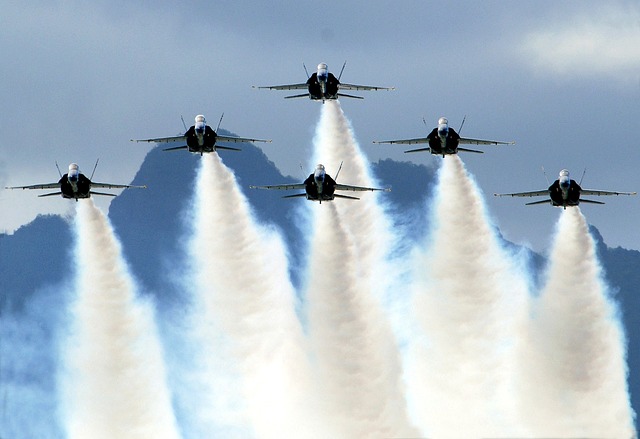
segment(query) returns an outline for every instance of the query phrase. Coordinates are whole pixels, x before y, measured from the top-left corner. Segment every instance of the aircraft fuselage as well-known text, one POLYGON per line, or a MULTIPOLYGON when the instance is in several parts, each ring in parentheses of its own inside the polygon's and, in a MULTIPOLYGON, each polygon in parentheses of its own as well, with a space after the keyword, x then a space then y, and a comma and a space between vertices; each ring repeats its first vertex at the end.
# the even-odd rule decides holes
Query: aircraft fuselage
POLYGON ((329 201, 334 199, 335 186, 336 184, 335 180, 325 173, 323 170, 317 169, 314 174, 312 174, 304 181, 307 198, 309 200, 322 202, 323 201, 329 201))
POLYGON ((577 206, 580 202, 580 194, 582 189, 576 181, 566 176, 561 175, 559 179, 554 182, 549 188, 549 192, 552 205, 558 207, 577 206))
POLYGON ((91 181, 83 174, 79 173, 73 173, 69 174, 64 174, 59 181, 62 197, 68 199, 83 199, 90 198, 91 181))
POLYGON ((190 127, 185 134, 189 152, 197 153, 208 152, 212 152, 216 149, 214 148, 217 138, 217 134, 210 126, 206 125, 199 127, 196 125, 190 127))
POLYGON ((435 155, 446 155, 457 154, 460 137, 454 129, 448 127, 444 128, 441 126, 434 128, 428 137, 429 141, 430 152, 435 155))
POLYGON ((309 78, 307 82, 310 100, 334 100, 338 98, 339 80, 331 73, 327 71, 323 72, 319 70, 319 72, 313 73, 309 78))

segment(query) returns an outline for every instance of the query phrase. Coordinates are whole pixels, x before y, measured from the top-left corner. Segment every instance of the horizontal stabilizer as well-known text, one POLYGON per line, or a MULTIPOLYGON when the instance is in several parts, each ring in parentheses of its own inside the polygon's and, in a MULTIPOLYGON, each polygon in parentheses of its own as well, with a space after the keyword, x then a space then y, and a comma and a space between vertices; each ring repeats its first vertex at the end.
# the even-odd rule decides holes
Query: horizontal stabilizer
POLYGON ((603 202, 597 201, 585 199, 580 198, 580 203, 595 204, 606 204, 603 202))
POLYGON ((42 197, 57 196, 61 196, 62 194, 62 192, 55 192, 51 193, 38 195, 38 197, 42 197))
POLYGON ((356 99, 364 99, 364 97, 359 96, 351 95, 340 93, 338 93, 337 96, 340 97, 346 97, 356 99))
POLYGON ((188 149, 188 146, 184 145, 184 146, 175 147, 167 148, 163 149, 163 151, 170 151, 181 150, 188 149))
POLYGON ((301 194, 297 194, 284 196, 281 198, 294 198, 301 197, 305 197, 308 195, 305 193, 299 193, 301 194))
POLYGON ((464 148, 462 148, 458 147, 457 150, 460 151, 466 152, 479 153, 484 153, 484 151, 475 150, 464 148))
POLYGON ((117 195, 115 194, 108 193, 104 193, 98 192, 90 191, 90 195, 94 195, 107 196, 114 197, 117 195))
POLYGON ((286 99, 300 98, 309 97, 309 95, 310 94, 306 93, 304 94, 303 94, 287 96, 283 97, 286 99))
POLYGON ((532 202, 526 203, 524 204, 527 205, 536 205, 547 204, 551 204, 551 200, 549 199, 544 199, 546 200, 532 202))
POLYGON ((216 145, 214 148, 214 150, 219 150, 217 149, 224 150, 240 151, 242 150, 238 148, 228 147, 216 145))
POLYGON ((407 150, 403 152, 405 153, 423 152, 425 151, 428 152, 430 151, 430 148, 428 147, 426 148, 420 148, 411 150, 407 150))
POLYGON ((334 194, 334 197, 338 198, 351 199, 355 200, 359 200, 359 198, 357 197, 350 196, 338 194, 334 194))

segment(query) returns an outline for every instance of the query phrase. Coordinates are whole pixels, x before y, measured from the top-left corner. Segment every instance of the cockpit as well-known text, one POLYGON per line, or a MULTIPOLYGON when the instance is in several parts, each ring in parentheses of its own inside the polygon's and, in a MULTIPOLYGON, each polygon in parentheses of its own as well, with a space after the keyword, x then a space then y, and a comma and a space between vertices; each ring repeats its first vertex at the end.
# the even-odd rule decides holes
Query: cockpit
POLYGON ((319 80, 326 80, 328 77, 328 67, 326 63, 319 63, 317 67, 317 76, 319 80))
POLYGON ((568 189, 570 187, 571 181, 569 175, 569 171, 565 169, 564 169, 560 171, 559 178, 558 182, 560 187, 564 189, 568 189))
POLYGON ((447 137, 449 128, 448 125, 448 121, 445 117, 441 117, 438 121, 438 135, 442 137, 447 137))
POLYGON ((195 119, 195 125, 194 127, 196 132, 200 134, 204 133, 206 125, 206 121, 204 116, 202 115, 197 115, 195 119))
POLYGON ((324 165, 320 164, 318 164, 315 171, 314 176, 315 180, 320 181, 324 181, 325 173, 325 169, 324 165))
POLYGON ((69 165, 69 168, 67 176, 67 177, 70 182, 75 182, 78 180, 79 176, 79 166, 75 163, 73 163, 69 165))

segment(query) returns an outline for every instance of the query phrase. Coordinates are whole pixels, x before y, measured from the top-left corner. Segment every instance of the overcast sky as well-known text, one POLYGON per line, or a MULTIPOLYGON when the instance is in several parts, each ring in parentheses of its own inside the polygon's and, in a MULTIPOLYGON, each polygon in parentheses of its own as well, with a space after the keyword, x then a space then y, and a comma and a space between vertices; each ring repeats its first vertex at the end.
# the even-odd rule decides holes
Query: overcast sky
MULTIPOLYGON (((466 114, 464 136, 517 141, 514 147, 486 147, 487 153, 460 155, 486 195, 489 212, 507 238, 542 251, 548 247, 560 211, 549 206, 524 207, 528 199, 494 198, 492 193, 546 189, 542 165, 552 181, 564 167, 578 180, 586 167, 582 188, 627 191, 640 191, 638 124, 640 117, 640 6, 637 1, 459 1, 450 3, 439 1, 298 1, 258 2, 160 1, 144 5, 123 1, 0 1, 0 96, 1 102, 0 185, 23 185, 57 181, 56 160, 64 171, 74 161, 89 175, 97 157, 101 160, 94 181, 130 183, 151 145, 130 143, 128 139, 175 135, 182 131, 181 114, 190 125, 197 113, 205 114, 213 126, 224 111, 222 127, 241 136, 274 139, 272 144, 259 145, 284 173, 299 176, 299 162, 307 163, 321 104, 307 100, 284 100, 285 92, 254 90, 250 86, 305 82, 303 61, 311 71, 321 61, 337 74, 346 59, 343 82, 397 87, 397 91, 359 92, 366 100, 346 100, 341 103, 360 144, 372 161, 388 157, 437 167, 440 158, 425 154, 404 155, 402 145, 372 145, 372 140, 425 136, 443 114, 456 129, 466 114)), ((607 197, 605 206, 582 206, 587 219, 601 231, 608 245, 640 249, 640 197, 607 197)), ((11 232, 40 213, 71 211, 73 203, 54 197, 40 200, 35 192, 0 190, 0 230, 11 232)), ((192 178, 176 174, 167 178, 192 178)), ((108 199, 99 203, 106 211, 108 199)))

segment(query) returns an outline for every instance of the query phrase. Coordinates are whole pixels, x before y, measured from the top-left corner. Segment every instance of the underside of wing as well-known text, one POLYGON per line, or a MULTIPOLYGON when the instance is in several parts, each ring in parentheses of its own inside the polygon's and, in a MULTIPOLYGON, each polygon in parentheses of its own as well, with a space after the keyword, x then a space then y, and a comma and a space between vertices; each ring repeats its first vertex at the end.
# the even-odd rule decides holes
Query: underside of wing
POLYGON ((512 145, 516 143, 514 142, 505 142, 501 141, 485 140, 478 139, 464 138, 460 138, 459 141, 460 144, 465 144, 488 145, 512 145))
POLYGON ((528 197, 545 196, 549 196, 549 191, 547 190, 539 190, 541 191, 520 192, 520 193, 498 194, 494 194, 494 196, 502 196, 521 197, 528 197))
POLYGON ((305 83, 301 83, 299 84, 280 85, 274 86, 257 86, 259 87, 254 86, 254 88, 260 89, 281 90, 289 90, 308 89, 308 85, 305 83))
POLYGON ((10 187, 5 187, 5 189, 49 189, 60 188, 60 183, 56 182, 57 183, 39 184, 26 186, 10 187))
POLYGON ((406 139, 400 140, 393 140, 377 141, 373 141, 373 143, 378 144, 383 144, 381 143, 390 144, 417 144, 428 143, 429 139, 425 137, 425 138, 406 139))
POLYGON ((101 188, 115 189, 134 188, 146 188, 146 186, 128 185, 115 184, 105 183, 96 183, 92 182, 91 185, 92 187, 101 188))
POLYGON ((292 184, 276 185, 254 186, 250 186, 251 189, 258 189, 279 190, 285 190, 304 189, 306 184, 302 183, 300 184, 292 184))
POLYGON ((395 87, 386 87, 370 86, 362 85, 350 84, 340 83, 340 87, 341 89, 350 90, 358 90, 362 91, 375 90, 395 90, 395 87))
POLYGON ((335 190, 357 191, 384 191, 388 192, 392 189, 388 188, 373 188, 356 186, 340 184, 336 184, 335 186, 335 190))
MULTIPOLYGON (((581 195, 592 195, 596 196, 617 195, 635 195, 638 193, 634 192, 619 192, 613 191, 591 190, 587 190, 583 189, 581 192, 581 195)), ((585 200, 580 200, 583 201, 585 200)))
POLYGON ((182 135, 183 136, 177 136, 160 138, 146 139, 132 139, 130 140, 136 142, 159 143, 169 143, 179 141, 186 141, 186 136, 182 135))
POLYGON ((271 140, 267 140, 248 138, 234 137, 219 135, 217 137, 217 141, 223 142, 240 143, 244 143, 261 142, 270 143, 273 141, 271 140))

